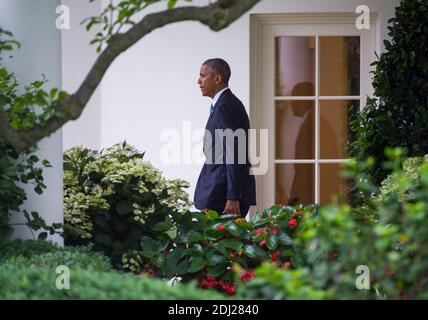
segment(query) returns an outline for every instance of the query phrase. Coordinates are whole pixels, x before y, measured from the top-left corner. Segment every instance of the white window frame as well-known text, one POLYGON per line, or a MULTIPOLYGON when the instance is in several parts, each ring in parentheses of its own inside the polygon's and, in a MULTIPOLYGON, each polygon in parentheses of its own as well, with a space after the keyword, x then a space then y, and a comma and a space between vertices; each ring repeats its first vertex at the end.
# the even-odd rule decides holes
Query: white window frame
POLYGON ((327 163, 331 164, 347 162, 345 159, 320 159, 319 116, 319 102, 327 100, 359 100, 361 108, 365 105, 367 95, 372 97, 373 91, 371 83, 371 77, 369 73, 373 68, 368 66, 375 60, 375 52, 380 52, 379 33, 379 15, 375 13, 370 13, 370 30, 358 30, 355 25, 358 15, 354 13, 286 13, 282 14, 251 14, 250 19, 250 119, 252 128, 261 129, 269 129, 269 143, 268 172, 264 175, 256 176, 257 190, 257 212, 275 204, 275 164, 292 164, 307 163, 316 165, 315 176, 315 202, 320 203, 320 175, 319 164, 327 163), (275 96, 275 86, 273 74, 275 66, 275 60, 274 41, 276 36, 316 36, 316 92, 314 97, 303 97, 275 96), (320 97, 319 88, 319 36, 335 36, 361 36, 360 92, 360 96, 326 96, 320 97), (296 159, 284 160, 275 160, 275 135, 274 131, 275 117, 275 102, 282 100, 310 100, 315 101, 315 114, 316 118, 315 129, 316 134, 315 153, 315 160, 296 159), (271 112, 263 112, 265 107, 272 108, 271 112), (265 71, 268 60, 271 70, 265 71))

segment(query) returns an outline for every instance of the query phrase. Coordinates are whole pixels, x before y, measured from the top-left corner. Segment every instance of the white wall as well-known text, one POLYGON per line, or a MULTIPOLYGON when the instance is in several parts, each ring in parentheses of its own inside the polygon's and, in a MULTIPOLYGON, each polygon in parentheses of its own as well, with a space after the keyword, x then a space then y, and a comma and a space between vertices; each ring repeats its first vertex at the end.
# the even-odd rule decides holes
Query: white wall
MULTIPOLYGON (((160 141, 161 131, 170 128, 182 131, 183 122, 188 121, 192 130, 204 128, 209 114, 210 99, 201 96, 197 83, 200 65, 205 59, 213 57, 222 57, 230 63, 232 74, 230 85, 233 92, 241 99, 248 110, 250 92, 249 81, 250 68, 249 61, 249 46, 250 30, 249 15, 257 13, 322 12, 354 12, 358 5, 368 5, 372 12, 379 12, 381 21, 381 38, 385 38, 387 33, 386 24, 387 19, 393 16, 397 0, 264 0, 228 28, 218 33, 212 31, 198 22, 186 22, 176 23, 155 31, 148 35, 116 59, 108 71, 102 83, 101 106, 101 146, 106 147, 125 139, 139 149, 146 151, 146 158, 163 171, 167 177, 185 179, 191 182, 190 194, 192 199, 195 186, 202 164, 184 164, 178 165, 164 164, 160 158, 160 150, 166 143, 160 141)), ((201 145, 196 142, 188 141, 192 147, 201 151, 201 145)), ((154 6, 152 11, 166 8, 164 2, 154 6)), ((194 0, 192 4, 207 5, 207 0, 194 0)), ((103 0, 103 5, 108 4, 109 0, 103 0)))
MULTIPOLYGON (((62 0, 61 3, 69 8, 70 18, 70 30, 62 30, 62 85, 64 90, 70 93, 74 93, 82 82, 98 56, 94 46, 89 45, 95 33, 95 27, 87 33, 85 26, 80 24, 84 19, 90 16, 98 16, 101 11, 101 1, 96 1, 91 3, 87 0, 62 0)), ((63 128, 63 149, 67 150, 79 144, 83 144, 93 149, 99 149, 101 142, 101 105, 100 88, 98 88, 89 101, 78 121, 69 121, 63 128)))
MULTIPOLYGON (((55 26, 56 15, 55 10, 60 0, 45 0, 41 1, 27 0, 0 0, 0 27, 12 31, 21 44, 21 49, 13 52, 14 58, 10 59, 5 54, 3 62, 9 70, 14 72, 21 83, 25 84, 42 79, 42 73, 49 79, 47 88, 61 86, 61 50, 60 33, 55 26)), ((62 173, 62 131, 59 130, 49 138, 42 140, 39 145, 40 151, 36 153, 40 159, 48 159, 53 167, 44 170, 45 183, 48 187, 41 197, 35 193, 29 185, 25 186, 28 198, 23 207, 29 211, 37 211, 49 223, 63 221, 63 196, 62 173)), ((12 237, 33 238, 28 228, 23 226, 16 226, 12 237)), ((14 214, 11 223, 23 223, 22 214, 14 214)), ((52 239, 60 243, 64 241, 55 235, 52 239)))

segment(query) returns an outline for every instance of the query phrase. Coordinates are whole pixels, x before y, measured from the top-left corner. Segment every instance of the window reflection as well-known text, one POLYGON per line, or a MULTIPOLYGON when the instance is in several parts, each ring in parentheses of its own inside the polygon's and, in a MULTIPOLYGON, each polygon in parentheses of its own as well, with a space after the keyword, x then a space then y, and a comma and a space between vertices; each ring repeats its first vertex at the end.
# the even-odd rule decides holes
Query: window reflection
POLYGON ((314 191, 315 178, 314 171, 314 164, 277 164, 275 173, 276 183, 276 203, 281 204, 295 205, 296 204, 312 204, 315 202, 314 191))
POLYGON ((320 96, 360 96, 360 37, 333 36, 327 37, 320 37, 320 96))
POLYGON ((350 134, 349 121, 352 116, 358 109, 360 101, 340 100, 338 101, 320 101, 320 153, 321 159, 343 159, 347 158, 347 147, 350 134))
POLYGON ((275 129, 276 159, 315 159, 315 101, 300 101, 276 101, 276 127, 275 129))
POLYGON ((275 56, 276 68, 276 96, 315 96, 315 37, 276 37, 276 52, 275 56), (312 84, 310 92, 293 90, 298 84, 303 82, 308 82, 312 84))
POLYGON ((335 164, 320 164, 320 204, 327 204, 332 202, 334 196, 337 196, 337 200, 340 202, 347 202, 347 192, 348 184, 346 178, 342 177, 342 170, 341 164, 333 163, 335 164))

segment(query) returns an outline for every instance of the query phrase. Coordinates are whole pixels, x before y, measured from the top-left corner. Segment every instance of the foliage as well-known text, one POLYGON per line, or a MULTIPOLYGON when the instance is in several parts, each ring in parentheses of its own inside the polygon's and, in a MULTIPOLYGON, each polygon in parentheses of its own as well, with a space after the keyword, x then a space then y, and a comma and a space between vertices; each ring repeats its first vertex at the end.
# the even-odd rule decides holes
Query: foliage
POLYGON ((427 97, 428 85, 428 2, 424 0, 401 0, 400 6, 396 8, 395 17, 389 20, 389 35, 392 40, 384 40, 385 51, 374 65, 376 69, 373 76, 374 98, 369 98, 365 107, 350 124, 356 138, 351 143, 352 156, 363 162, 370 156, 374 158, 375 164, 368 173, 371 181, 378 186, 391 171, 381 166, 382 162, 386 160, 384 153, 385 147, 399 147, 406 148, 410 157, 421 156, 428 153, 428 129, 426 122, 428 115, 428 101, 427 97))
POLYGON ((4 266, 11 266, 17 268, 31 267, 56 269, 59 266, 66 266, 74 268, 79 268, 87 270, 104 271, 112 271, 112 266, 109 259, 101 253, 94 252, 88 247, 66 247, 64 248, 59 248, 55 251, 41 254, 34 254, 28 257, 20 255, 14 255, 0 263, 4 266))
MULTIPOLYGON (((170 280, 186 282, 197 280, 201 286, 214 287, 219 290, 233 293, 234 287, 232 264, 237 263, 246 270, 245 278, 249 278, 253 269, 260 265, 266 259, 275 261, 278 265, 289 264, 295 267, 301 266, 301 258, 293 245, 292 236, 297 229, 303 212, 302 207, 275 206, 255 215, 251 221, 247 221, 234 215, 220 215, 215 211, 201 212, 189 212, 190 204, 187 193, 181 189, 188 184, 178 180, 168 181, 162 177, 161 172, 148 163, 143 161, 143 155, 125 142, 102 151, 98 153, 83 147, 76 147, 64 153, 64 186, 65 220, 64 231, 66 243, 73 245, 92 243, 95 250, 100 250, 110 257, 117 268, 170 280)), ((310 206, 307 209, 315 211, 316 207, 310 206)))
POLYGON ((141 250, 141 244, 140 240, 143 235, 155 237, 159 234, 163 234, 166 229, 172 229, 170 215, 175 213, 179 215, 187 211, 190 206, 188 194, 182 189, 189 186, 187 182, 180 180, 168 180, 162 177, 161 172, 155 168, 148 162, 143 161, 144 153, 139 152, 125 142, 103 150, 99 154, 83 147, 76 147, 64 153, 64 218, 65 222, 64 231, 66 243, 74 245, 92 243, 95 250, 101 250, 111 257, 115 266, 121 268, 121 262, 124 255, 128 255, 134 250, 141 250))
MULTIPOLYGON (((45 160, 40 161, 38 157, 34 154, 36 147, 30 149, 20 153, 16 152, 12 147, 0 138, 0 242, 13 227, 8 223, 12 211, 20 211, 20 207, 28 197, 22 186, 30 183, 34 184, 34 191, 40 195, 46 187, 42 173, 42 167, 51 167, 49 161, 45 160)), ((52 105, 59 99, 63 99, 64 93, 53 88, 49 94, 41 88, 47 80, 36 81, 27 86, 22 90, 14 74, 9 72, 5 67, 0 64, 0 108, 4 108, 11 127, 15 129, 23 129, 33 125, 43 123, 52 113, 52 105)), ((27 226, 32 230, 44 229, 53 235, 60 227, 60 223, 49 227, 38 213, 33 211, 29 213, 23 210, 27 226)), ((12 50, 14 46, 19 47, 19 42, 13 39, 11 32, 0 29, 0 52, 12 50)), ((41 232, 38 237, 44 238, 47 236, 47 232, 41 232)))
MULTIPOLYGON (((332 205, 321 207, 317 216, 310 219, 307 212, 294 241, 296 246, 302 247, 305 266, 297 272, 289 269, 274 270, 267 266, 255 271, 260 281, 246 284, 240 293, 242 297, 258 298, 271 297, 299 297, 307 299, 315 297, 341 299, 428 299, 428 161, 417 159, 408 160, 402 170, 402 150, 387 150, 389 160, 386 164, 392 171, 382 195, 370 198, 370 188, 360 188, 361 192, 369 192, 366 199, 371 199, 364 208, 355 208, 345 205, 336 207, 332 205), (369 289, 357 289, 358 275, 357 266, 367 266, 370 274, 369 289), (419 163, 416 169, 409 169, 412 163, 419 163), (290 283, 278 283, 280 278, 290 283)), ((367 165, 352 162, 349 169, 350 175, 357 176, 367 165)))
POLYGON ((60 265, 66 265, 70 267, 77 267, 87 269, 94 269, 98 271, 108 271, 112 269, 111 263, 107 257, 99 253, 92 251, 89 246, 83 247, 61 247, 51 241, 41 240, 30 240, 15 239, 15 240, 6 242, 0 245, 0 264, 5 265, 10 265, 18 267, 31 266, 54 268, 60 265))
POLYGON ((205 300, 224 299, 225 297, 217 293, 204 291, 196 288, 194 284, 183 285, 178 283, 172 287, 168 285, 163 281, 136 276, 128 274, 123 274, 115 271, 107 272, 103 272, 76 268, 70 269, 70 289, 58 290, 55 285, 58 275, 55 270, 37 267, 27 268, 23 268, 8 265, 4 266, 0 266, 0 299, 5 299, 9 300, 16 299, 46 299, 50 300, 67 299, 94 299, 98 300, 105 299, 111 300, 140 299, 148 300, 205 299, 205 300))
POLYGON ((402 171, 397 172, 390 175, 382 182, 380 188, 380 192, 377 198, 380 201, 386 200, 387 197, 393 193, 395 193, 398 198, 398 201, 402 202, 407 201, 411 201, 415 195, 412 189, 413 187, 420 188, 419 173, 419 169, 423 164, 428 162, 428 154, 423 157, 415 157, 406 159, 402 164, 402 171), (408 181, 410 182, 407 186, 403 188, 402 183, 408 183, 404 181, 408 181))
POLYGON ((52 242, 39 240, 15 240, 0 245, 0 299, 224 299, 225 297, 215 293, 205 292, 195 288, 195 284, 185 285, 177 284, 172 287, 167 285, 165 281, 152 279, 120 273, 113 270, 108 258, 101 254, 94 252, 88 247, 60 247, 52 242), (55 285, 58 275, 56 268, 61 265, 68 266, 70 271, 70 290, 58 290, 55 285))
POLYGON ((239 299, 248 299, 253 300, 257 299, 270 300, 275 300, 294 299, 298 300, 307 299, 313 299, 317 300, 334 298, 329 291, 317 287, 312 283, 309 271, 307 268, 294 269, 283 266, 278 266, 268 262, 264 262, 261 266, 256 269, 256 275, 253 280, 246 282, 237 277, 236 280, 239 283, 236 298, 239 299))
MULTIPOLYGON (((158 238, 143 236, 141 240, 142 249, 124 257, 124 266, 134 272, 147 272, 158 277, 169 279, 179 279, 183 282, 192 281, 196 279, 201 287, 212 288, 232 294, 236 291, 235 275, 240 274, 241 278, 249 281, 253 276, 253 270, 264 261, 269 260, 280 266, 284 265, 300 267, 302 262, 299 253, 294 246, 291 238, 298 228, 303 211, 301 206, 291 207, 284 207, 275 206, 255 215, 250 221, 231 215, 219 215, 216 211, 200 212, 188 212, 184 214, 171 216, 175 226, 174 233, 165 223, 164 234, 159 234, 158 238)), ((308 206, 307 210, 315 211, 316 207, 308 206)))
POLYGON ((30 240, 14 239, 16 240, 4 242, 0 246, 0 263, 4 262, 14 256, 20 256, 28 258, 34 255, 48 253, 58 251, 60 248, 54 243, 50 241, 40 240, 30 240))
MULTIPOLYGON (((16 211, 20 211, 20 207, 27 198, 27 196, 21 184, 34 183, 34 191, 40 195, 46 187, 43 180, 42 169, 36 165, 39 161, 38 157, 29 152, 18 154, 9 146, 0 139, 0 241, 4 239, 8 232, 13 228, 9 221, 12 210, 16 211)), ((34 230, 38 230, 43 226, 50 231, 54 232, 56 231, 48 227, 40 217, 37 212, 31 212, 30 214, 24 210, 23 212, 27 220, 27 225, 34 230)), ((48 168, 50 165, 45 159, 42 164, 48 168)), ((44 232, 41 237, 45 236, 44 232)))
MULTIPOLYGON (((101 51, 104 44, 108 42, 115 34, 119 34, 123 27, 131 27, 136 25, 135 16, 149 6, 161 1, 159 0, 122 0, 116 4, 112 3, 106 6, 103 12, 98 16, 90 17, 82 21, 82 24, 86 23, 86 28, 88 31, 95 26, 100 25, 101 29, 96 35, 94 39, 91 41, 91 45, 96 43, 97 47, 97 52, 101 51)), ((168 9, 172 9, 179 0, 168 0, 167 5, 168 9)), ((193 0, 184 0, 190 2, 193 0)), ((94 0, 90 0, 92 3, 94 0)))

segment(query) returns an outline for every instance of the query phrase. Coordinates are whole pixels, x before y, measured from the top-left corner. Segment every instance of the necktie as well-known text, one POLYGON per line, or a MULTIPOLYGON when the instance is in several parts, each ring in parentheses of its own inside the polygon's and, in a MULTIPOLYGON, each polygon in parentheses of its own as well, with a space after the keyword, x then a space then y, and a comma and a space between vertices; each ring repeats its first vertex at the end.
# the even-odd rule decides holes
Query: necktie
POLYGON ((214 106, 211 104, 210 110, 211 114, 214 112, 214 106))

